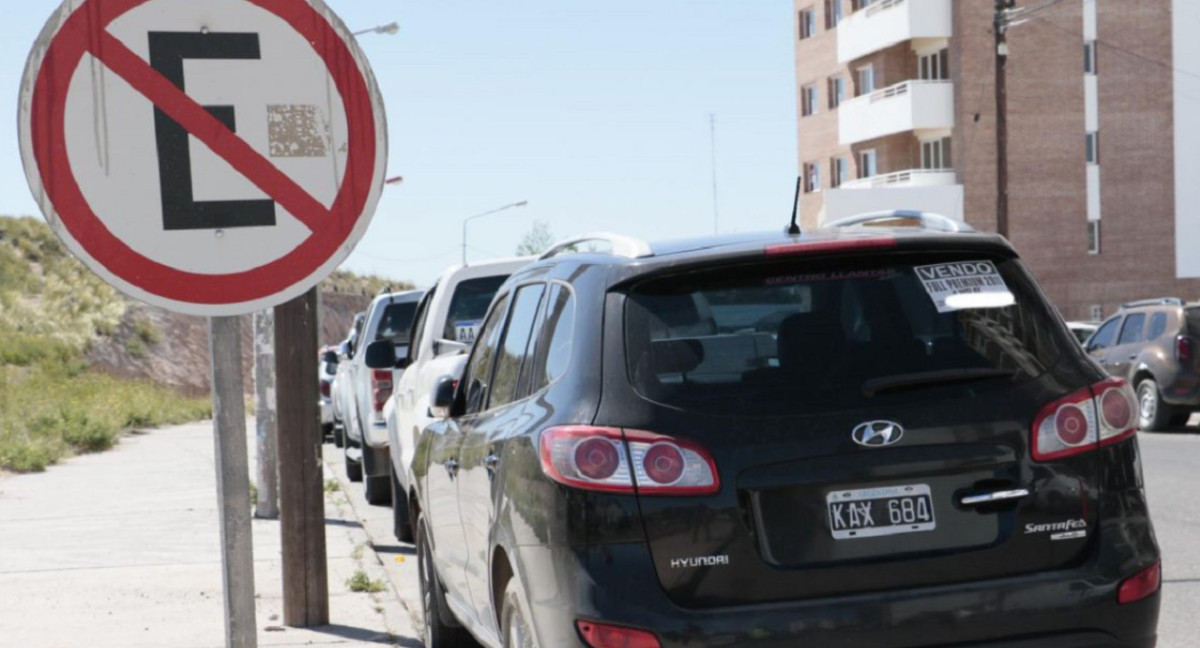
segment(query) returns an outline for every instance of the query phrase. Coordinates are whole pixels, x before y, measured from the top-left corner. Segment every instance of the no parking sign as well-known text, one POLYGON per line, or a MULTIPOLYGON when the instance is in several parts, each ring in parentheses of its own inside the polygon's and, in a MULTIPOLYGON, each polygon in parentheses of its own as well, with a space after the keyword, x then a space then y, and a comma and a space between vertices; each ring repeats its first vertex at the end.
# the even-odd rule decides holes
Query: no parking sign
POLYGON ((130 295, 159 306, 198 315, 223 316, 242 314, 276 305, 305 292, 339 266, 365 231, 382 188, 387 153, 385 113, 370 69, 344 25, 318 0, 68 0, 48 22, 29 57, 21 90, 20 127, 22 153, 29 184, 50 224, 69 249, 100 276, 130 295))

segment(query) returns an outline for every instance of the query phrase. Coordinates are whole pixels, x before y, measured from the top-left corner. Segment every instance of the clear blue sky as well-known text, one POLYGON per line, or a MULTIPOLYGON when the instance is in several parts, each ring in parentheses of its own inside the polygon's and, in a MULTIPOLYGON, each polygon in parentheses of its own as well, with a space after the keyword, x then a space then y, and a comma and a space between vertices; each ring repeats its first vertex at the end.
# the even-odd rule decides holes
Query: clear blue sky
MULTIPOLYGON (((347 263, 350 269, 426 284, 459 258, 462 218, 519 200, 530 205, 472 221, 468 239, 470 260, 510 255, 535 220, 547 221, 556 237, 601 229, 652 239, 709 234, 713 231, 709 114, 716 114, 720 231, 780 230, 788 219, 797 163, 792 2, 785 0, 609 0, 605 2, 442 0, 395 2, 380 0, 326 0, 353 30, 397 20, 403 28, 400 34, 360 36, 378 80, 388 113, 390 146, 389 175, 403 175, 404 184, 387 188, 369 230, 347 263)), ((28 49, 58 0, 31 0, 7 5, 0 26, 0 87, 10 87, 9 102, 0 102, 0 161, 0 214, 38 214, 22 172, 15 125, 19 82, 28 49)))

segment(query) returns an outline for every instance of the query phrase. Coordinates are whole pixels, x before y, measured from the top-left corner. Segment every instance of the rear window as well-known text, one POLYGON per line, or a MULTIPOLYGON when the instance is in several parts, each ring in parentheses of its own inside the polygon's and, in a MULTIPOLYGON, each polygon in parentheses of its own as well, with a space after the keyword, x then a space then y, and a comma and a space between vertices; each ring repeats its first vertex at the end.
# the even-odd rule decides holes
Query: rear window
POLYGON ((627 364, 630 379, 640 394, 653 401, 695 410, 773 414, 852 408, 887 402, 968 397, 982 390, 997 389, 1038 376, 1058 360, 1062 346, 1071 344, 1017 261, 986 259, 976 254, 970 258, 923 255, 917 262, 912 255, 815 263, 796 260, 720 269, 649 280, 629 289, 626 314, 627 364), (953 275, 963 266, 988 269, 973 278, 953 275))
POLYGON ((1185 309, 1185 315, 1187 323, 1187 327, 1189 334, 1196 336, 1200 336, 1200 308, 1194 307, 1189 307, 1185 309))
POLYGON ((441 338, 468 343, 473 343, 483 318, 486 314, 489 306, 499 288, 507 279, 509 275, 498 275, 461 281, 457 286, 451 300, 443 332, 441 338))
POLYGON ((375 340, 389 340, 398 345, 407 345, 410 339, 413 320, 417 304, 416 302, 406 302, 402 303, 395 303, 387 305, 380 320, 375 340))

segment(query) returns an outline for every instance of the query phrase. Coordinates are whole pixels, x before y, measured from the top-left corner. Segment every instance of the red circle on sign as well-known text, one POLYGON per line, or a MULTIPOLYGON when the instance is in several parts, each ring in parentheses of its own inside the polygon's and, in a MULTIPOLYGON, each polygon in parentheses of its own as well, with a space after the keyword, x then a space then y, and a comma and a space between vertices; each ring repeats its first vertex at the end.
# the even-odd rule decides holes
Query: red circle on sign
POLYGON ((33 154, 44 190, 62 225, 86 253, 116 277, 151 294, 185 304, 233 305, 269 298, 308 279, 349 239, 364 211, 376 177, 376 118, 370 87, 348 45, 327 19, 305 0, 242 0, 276 15, 298 32, 321 57, 344 103, 348 124, 347 161, 338 195, 319 224, 302 218, 312 231, 305 241, 281 258, 250 270, 227 274, 204 274, 180 270, 145 257, 113 234, 92 209, 78 185, 68 159, 65 125, 66 102, 71 78, 86 52, 101 60, 108 26, 123 14, 152 0, 89 0, 75 9, 55 34, 40 63, 32 96, 30 123, 33 154), (361 116, 361 121, 352 121, 352 116, 361 116))

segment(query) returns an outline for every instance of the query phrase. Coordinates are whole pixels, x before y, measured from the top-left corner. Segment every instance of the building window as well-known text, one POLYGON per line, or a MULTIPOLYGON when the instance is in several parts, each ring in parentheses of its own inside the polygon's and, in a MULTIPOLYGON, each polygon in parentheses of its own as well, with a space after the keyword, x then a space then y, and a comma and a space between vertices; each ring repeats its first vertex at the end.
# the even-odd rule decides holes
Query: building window
POLYGON ((1093 304, 1090 308, 1091 321, 1096 322, 1100 322, 1103 318, 1103 306, 1100 304, 1093 304))
POLYGON ((1085 74, 1097 74, 1096 43, 1093 39, 1084 43, 1084 70, 1085 74))
POLYGON ((804 189, 806 193, 819 192, 821 188, 820 183, 820 178, 819 163, 804 163, 804 171, 805 185, 804 189))
POLYGON ((875 88, 875 78, 872 64, 857 69, 857 81, 856 96, 860 96, 872 93, 875 88))
POLYGON ((799 37, 801 40, 810 38, 816 34, 816 26, 815 9, 810 7, 799 12, 799 37))
POLYGON ((857 11, 872 5, 874 0, 852 0, 852 6, 854 11, 857 11))
POLYGON ((951 138, 949 136, 938 139, 921 142, 921 167, 928 170, 947 169, 952 168, 951 145, 951 138))
POLYGON ((849 179, 849 160, 844 157, 835 157, 830 160, 831 172, 831 188, 837 188, 849 179))
POLYGON ((843 16, 842 9, 842 0, 825 0, 826 29, 833 29, 840 23, 843 16))
POLYGON ((829 105, 830 109, 836 109, 845 98, 845 77, 841 76, 828 78, 828 83, 829 105))
POLYGON ((1088 164, 1099 164, 1099 149, 1098 132, 1092 131, 1086 133, 1086 160, 1088 164))
POLYGON ((861 152, 859 156, 859 178, 868 178, 877 175, 877 156, 875 150, 867 150, 861 152))
POLYGON ((1088 221, 1087 226, 1087 232, 1088 254, 1100 254, 1100 221, 1088 221))
POLYGON ((802 116, 808 116, 817 114, 818 110, 818 90, 815 84, 809 84, 801 87, 801 102, 802 116))
POLYGON ((920 56, 919 63, 919 78, 923 80, 948 80, 950 77, 949 73, 948 48, 944 48, 939 51, 920 56))

